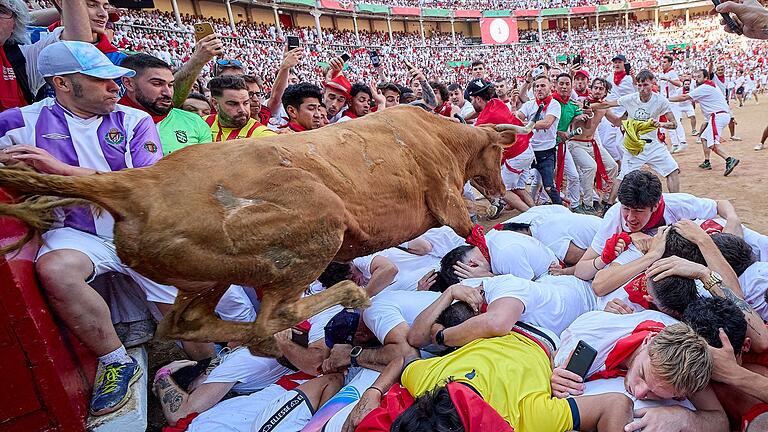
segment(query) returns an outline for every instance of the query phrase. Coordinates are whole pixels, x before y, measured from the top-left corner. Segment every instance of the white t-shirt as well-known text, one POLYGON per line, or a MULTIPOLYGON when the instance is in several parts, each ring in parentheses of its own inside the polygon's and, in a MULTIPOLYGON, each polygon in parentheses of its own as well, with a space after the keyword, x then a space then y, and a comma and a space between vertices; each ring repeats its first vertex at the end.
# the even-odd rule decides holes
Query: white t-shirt
MULTIPOLYGON (((490 305, 496 300, 503 298, 514 298, 522 302, 525 309, 519 320, 550 331, 558 335, 578 317, 586 312, 594 310, 595 306, 595 296, 591 288, 591 284, 573 276, 544 276, 537 281, 530 281, 509 274, 482 279, 486 302, 490 305)), ((474 285, 477 279, 468 282, 474 285)))
MULTIPOLYGON (((633 82, 632 78, 628 75, 623 78, 617 86, 615 83, 613 74, 609 74, 605 79, 612 84, 611 90, 605 100, 617 100, 624 96, 631 94, 637 91, 633 82)), ((620 116, 624 114, 625 108, 621 107, 611 108, 613 114, 620 116)))
POLYGON ((558 260, 554 253, 547 247, 539 241, 529 236, 511 231, 501 231, 493 230, 485 236, 491 259, 491 269, 494 274, 499 275, 509 274, 528 280, 534 280, 547 273, 551 264, 557 264, 558 260))
POLYGON ((252 424, 257 417, 269 406, 269 402, 287 392, 283 387, 274 384, 262 390, 246 396, 241 396, 221 401, 209 409, 199 414, 188 427, 188 432, 251 432, 252 424))
POLYGON ((548 217, 550 215, 557 215, 570 214, 572 213, 566 206, 552 205, 542 205, 531 207, 526 211, 515 216, 503 222, 505 223, 510 222, 531 224, 534 221, 548 217))
MULTIPOLYGON (((664 193, 663 196, 665 202, 664 217, 665 225, 669 225, 681 220, 710 219, 717 215, 717 202, 711 199, 698 197, 685 193, 664 193)), ((603 250, 605 242, 612 236, 622 231, 630 232, 621 216, 621 203, 617 201, 616 205, 612 206, 604 215, 602 225, 595 236, 591 244, 591 248, 600 255, 603 250)))
POLYGON ((617 378, 599 379, 586 382, 586 386, 583 395, 588 396, 609 393, 623 393, 634 401, 634 410, 639 410, 647 408, 651 408, 669 406, 681 406, 692 410, 696 409, 688 399, 680 400, 671 399, 669 400, 643 400, 634 398, 625 388, 623 377, 615 377, 617 378))
MULTIPOLYGON (((682 86, 678 87, 672 85, 669 81, 665 80, 658 79, 660 94, 668 99, 671 97, 681 94, 682 90, 682 86)), ((658 74, 658 78, 665 78, 672 81, 679 80, 679 74, 674 70, 670 70, 669 72, 663 72, 658 74)))
POLYGON ((768 321, 768 303, 766 303, 765 294, 768 289, 768 263, 762 262, 755 262, 745 270, 739 278, 740 285, 745 297, 745 301, 761 316, 763 320, 768 321))
MULTIPOLYGON (((768 236, 759 233, 747 227, 742 224, 743 237, 744 241, 748 243, 752 249, 758 261, 768 261, 768 236)), ((723 228, 727 225, 727 220, 718 217, 711 219, 723 228)), ((701 226, 703 224, 709 220, 697 219, 694 221, 701 226)), ((722 232, 722 228, 718 231, 722 232)))
MULTIPOLYGON (((718 89, 719 90, 725 95, 727 89, 733 88, 732 87, 732 82, 728 80, 725 76, 723 76, 723 80, 720 80, 720 79, 717 75, 713 73, 712 76, 712 80, 716 85, 718 89)), ((695 85, 695 82, 692 82, 692 86, 695 85)))
POLYGON ((371 306, 364 310, 363 319, 366 325, 382 344, 391 330, 403 322, 410 326, 419 314, 436 300, 440 296, 440 292, 424 291, 387 291, 374 296, 371 301, 371 306))
POLYGON ((432 249, 429 254, 434 257, 441 258, 455 248, 466 244, 465 240, 456 234, 452 228, 448 226, 442 226, 442 227, 430 229, 420 236, 418 238, 428 241, 432 245, 432 249))
POLYGON ((652 321, 659 322, 666 326, 675 324, 679 321, 658 311, 647 310, 630 314, 615 314, 603 311, 595 311, 586 313, 579 317, 566 329, 561 333, 561 344, 554 361, 555 367, 565 367, 571 354, 581 339, 597 351, 597 356, 589 370, 587 375, 591 376, 597 372, 605 370, 605 364, 606 360, 618 341, 626 336, 630 335, 637 326, 646 321, 652 321))
POLYGON ((440 259, 430 254, 424 255, 417 255, 406 252, 396 248, 390 248, 367 256, 355 258, 352 263, 359 269, 366 281, 369 281, 372 275, 371 270, 372 261, 378 256, 383 256, 393 263, 397 267, 398 272, 391 284, 383 290, 399 291, 416 290, 419 279, 425 275, 429 270, 438 269, 440 264, 440 259))
POLYGON ((688 94, 700 105, 703 114, 708 117, 713 113, 721 112, 730 113, 729 107, 724 95, 714 87, 710 85, 705 84, 697 87, 688 94))
MULTIPOLYGON (((549 128, 545 130, 534 130, 529 142, 531 148, 535 151, 540 151, 550 149, 554 147, 556 143, 556 135, 558 123, 561 115, 561 107, 559 103, 553 99, 550 102, 542 116, 542 119, 549 115, 555 116, 555 120, 549 128)), ((524 103, 520 108, 520 110, 528 121, 532 120, 538 109, 537 101, 533 99, 524 103)))
POLYGON ((472 105, 470 101, 466 100, 465 101, 464 105, 460 107, 460 111, 459 114, 462 118, 466 118, 471 115, 475 113, 474 107, 472 105))
POLYGON ((739 76, 735 78, 734 83, 735 88, 737 88, 737 89, 745 85, 747 78, 743 76, 739 76))
MULTIPOLYGON (((602 219, 596 216, 579 214, 569 213, 556 214, 539 218, 531 222, 531 232, 533 237, 537 239, 554 252, 555 256, 560 260, 564 260, 571 242, 579 248, 586 250, 590 245, 602 223, 602 219)), ((561 206, 542 206, 546 207, 563 207, 561 206)))
MULTIPOLYGON (((634 120, 645 121, 651 119, 657 120, 663 115, 672 110, 671 106, 668 100, 662 96, 656 93, 651 93, 650 99, 646 102, 641 101, 639 93, 632 93, 618 99, 618 104, 622 107, 626 109, 629 118, 634 120)), ((654 130, 641 136, 643 138, 650 139, 654 142, 658 142, 657 130, 654 130)))

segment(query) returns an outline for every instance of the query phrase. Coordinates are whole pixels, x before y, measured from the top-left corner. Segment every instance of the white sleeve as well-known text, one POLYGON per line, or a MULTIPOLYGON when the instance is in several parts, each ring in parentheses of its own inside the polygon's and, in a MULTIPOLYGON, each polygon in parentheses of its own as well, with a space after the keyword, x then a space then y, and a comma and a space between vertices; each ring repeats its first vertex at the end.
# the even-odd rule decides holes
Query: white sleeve
POLYGON ((355 258, 352 262, 355 267, 357 267, 366 279, 371 279, 371 267, 373 259, 378 255, 372 254, 366 256, 355 258))
POLYGON ((620 212, 620 203, 616 202, 606 213, 603 218, 603 221, 591 244, 591 248, 600 255, 602 253, 606 241, 620 230, 621 219, 620 212))
POLYGON ((677 205, 674 211, 675 217, 679 220, 711 219, 717 217, 717 201, 707 198, 702 198, 686 193, 677 193, 673 195, 677 205))
POLYGON ((331 318, 343 310, 343 306, 337 305, 327 309, 308 319, 311 326, 309 331, 308 340, 310 344, 318 340, 324 339, 325 335, 324 332, 324 328, 331 318))
POLYGON ((61 35, 64 31, 64 27, 58 27, 52 32, 41 36, 41 39, 36 43, 28 45, 20 45, 19 47, 26 60, 26 71, 28 76, 30 88, 33 94, 37 93, 44 83, 44 79, 38 70, 38 58, 41 51, 46 47, 61 40, 61 35))
POLYGON ((514 298, 520 300, 524 305, 527 311, 528 305, 536 306, 538 302, 536 296, 537 291, 533 281, 510 275, 503 275, 487 279, 483 282, 483 286, 486 301, 489 305, 494 301, 503 298, 514 298))
POLYGON ((561 103, 554 103, 550 102, 550 104, 547 110, 546 115, 552 115, 558 120, 560 119, 562 111, 560 104, 561 103))
POLYGON ((629 248, 617 256, 613 263, 616 263, 622 265, 628 264, 642 257, 644 254, 635 247, 632 243, 629 248))
POLYGON ((389 332, 398 325, 406 321, 398 307, 391 301, 377 301, 375 296, 372 301, 372 305, 363 312, 363 319, 366 325, 381 343, 383 344, 386 337, 389 332))

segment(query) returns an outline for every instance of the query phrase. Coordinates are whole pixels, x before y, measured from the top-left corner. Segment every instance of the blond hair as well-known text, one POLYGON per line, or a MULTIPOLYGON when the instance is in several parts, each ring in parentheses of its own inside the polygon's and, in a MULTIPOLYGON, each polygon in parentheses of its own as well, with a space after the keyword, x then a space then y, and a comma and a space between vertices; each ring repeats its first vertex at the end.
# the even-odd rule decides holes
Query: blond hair
POLYGON ((692 328, 685 324, 679 323, 667 327, 651 340, 648 347, 650 362, 653 372, 663 381, 673 386, 679 396, 690 396, 704 389, 708 384, 712 374, 713 366, 713 360, 708 350, 708 345, 705 339, 696 333, 692 328))

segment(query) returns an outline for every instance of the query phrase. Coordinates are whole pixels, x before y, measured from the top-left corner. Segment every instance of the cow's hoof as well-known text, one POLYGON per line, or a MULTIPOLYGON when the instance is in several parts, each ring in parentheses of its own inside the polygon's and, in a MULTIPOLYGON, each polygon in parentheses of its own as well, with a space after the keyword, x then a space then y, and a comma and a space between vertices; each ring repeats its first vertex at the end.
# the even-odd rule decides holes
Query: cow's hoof
POLYGON ((355 284, 350 282, 347 286, 344 287, 345 295, 343 299, 340 303, 343 306, 347 308, 366 308, 370 306, 370 299, 364 289, 355 284))

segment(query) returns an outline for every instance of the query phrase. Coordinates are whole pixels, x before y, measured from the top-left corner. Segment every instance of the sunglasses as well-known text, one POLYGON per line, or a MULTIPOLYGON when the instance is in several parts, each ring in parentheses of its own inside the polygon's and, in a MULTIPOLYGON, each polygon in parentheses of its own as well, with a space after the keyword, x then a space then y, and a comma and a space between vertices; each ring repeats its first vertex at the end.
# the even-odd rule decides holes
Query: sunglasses
POLYGON ((229 66, 241 68, 243 67, 243 63, 238 60, 222 59, 220 59, 215 62, 221 67, 227 67, 229 66))
POLYGON ((253 97, 261 98, 265 95, 264 94, 263 92, 248 92, 250 98, 255 98, 253 97))

